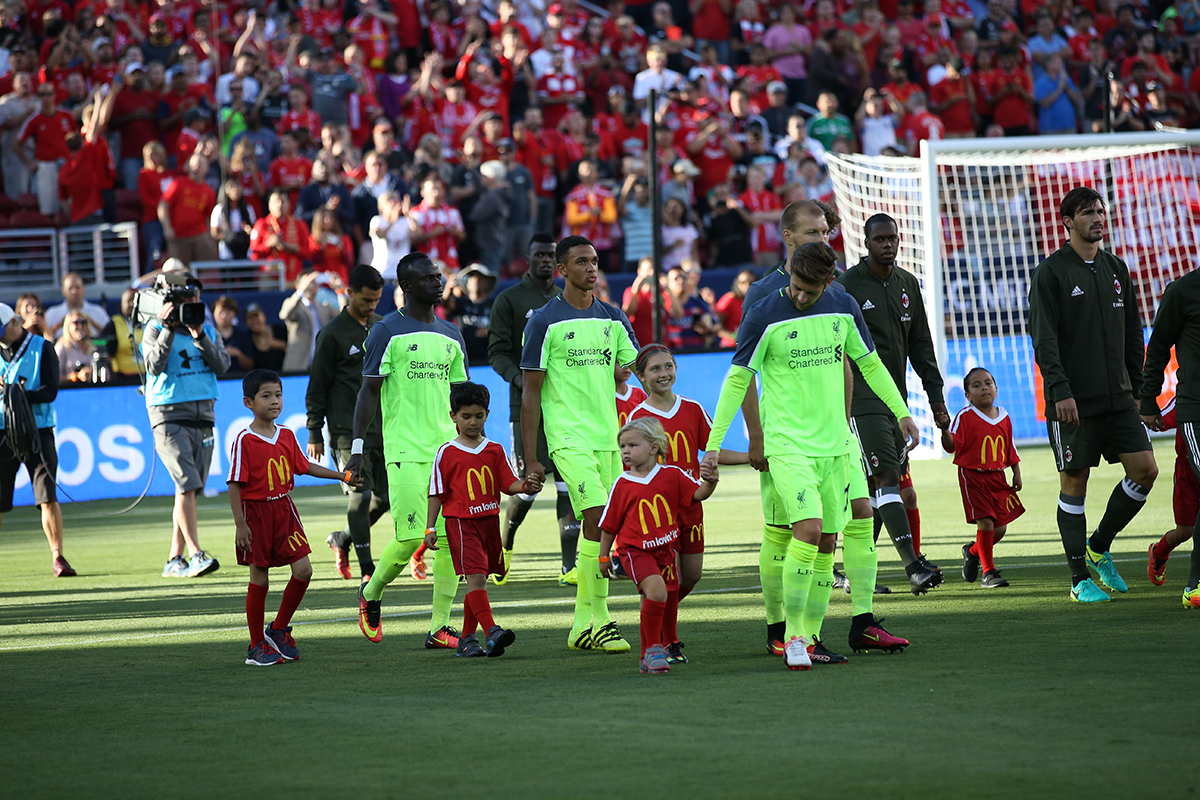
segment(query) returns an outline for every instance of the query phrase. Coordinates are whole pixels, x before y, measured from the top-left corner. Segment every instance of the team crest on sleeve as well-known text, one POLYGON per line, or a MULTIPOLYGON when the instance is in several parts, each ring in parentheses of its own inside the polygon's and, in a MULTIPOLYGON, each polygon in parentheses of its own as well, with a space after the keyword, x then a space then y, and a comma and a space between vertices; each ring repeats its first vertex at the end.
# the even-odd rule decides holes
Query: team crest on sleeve
POLYGON ((1114 278, 1113 283, 1114 289, 1117 294, 1120 295, 1122 291, 1121 285, 1118 278, 1114 278))
POLYGON ((901 295, 901 303, 903 308, 907 309, 910 305, 910 298, 905 290, 901 295))
POLYGON ((870 462, 873 468, 878 468, 880 463, 878 457, 875 455, 870 455, 870 462))

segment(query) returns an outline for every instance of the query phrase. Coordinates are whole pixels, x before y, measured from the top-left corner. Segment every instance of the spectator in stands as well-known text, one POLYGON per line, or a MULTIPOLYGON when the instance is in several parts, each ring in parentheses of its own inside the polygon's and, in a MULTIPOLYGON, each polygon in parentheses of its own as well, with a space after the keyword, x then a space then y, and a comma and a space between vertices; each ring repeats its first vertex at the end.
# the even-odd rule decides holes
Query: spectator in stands
POLYGON ((892 96, 869 87, 864 94, 864 99, 855 116, 855 121, 859 128, 863 155, 878 156, 885 147, 895 147, 897 143, 896 130, 899 124, 898 120, 903 117, 904 109, 892 96))
POLYGON ((523 258, 528 249, 528 244, 532 236, 537 201, 533 177, 530 171, 516 159, 515 144, 511 138, 503 138, 498 143, 497 150, 498 158, 506 168, 506 179, 511 189, 508 220, 504 232, 504 241, 501 251, 501 270, 515 259, 523 258))
POLYGON ((617 208, 623 236, 624 256, 623 270, 631 272, 636 269, 639 261, 651 253, 653 244, 653 210, 650 204, 650 193, 647 180, 635 172, 630 172, 626 177, 617 199, 617 208))
MULTIPOLYGON (((17 73, 13 79, 13 91, 0 98, 0 166, 4 174, 4 194, 11 198, 16 198, 30 191, 31 173, 17 151, 17 147, 25 147, 17 142, 19 134, 26 121, 37 112, 40 104, 33 91, 33 79, 28 73, 17 73)), ((24 152, 26 159, 32 156, 32 152, 24 152)))
POLYGON ((288 102, 288 111, 283 115, 276 128, 277 134, 281 136, 285 132, 290 132, 295 135, 302 150, 314 150, 319 142, 322 123, 321 117, 308 106, 308 95, 303 86, 294 83, 287 92, 288 102))
MULTIPOLYGON (((189 86, 185 75, 181 69, 175 68, 171 73, 169 90, 162 95, 158 110, 158 127, 168 154, 168 164, 173 169, 180 169, 182 164, 186 163, 186 156, 181 152, 180 139, 187 119, 191 119, 193 124, 200 118, 195 115, 188 117, 189 112, 196 111, 202 116, 207 116, 210 112, 207 102, 207 88, 203 86, 189 86)), ((194 150, 195 141, 197 137, 194 130, 187 134, 182 134, 185 141, 184 149, 189 146, 194 150)))
POLYGON ((234 324, 237 318, 239 307, 236 299, 227 295, 221 295, 214 303, 212 311, 215 330, 221 337, 223 345, 231 361, 226 377, 232 377, 255 368, 252 354, 253 344, 248 330, 234 324))
POLYGON ((137 290, 131 287, 125 289, 121 296, 119 311, 110 320, 101 333, 110 362, 110 372, 116 377, 139 381, 141 374, 139 368, 141 361, 140 347, 143 334, 143 326, 132 323, 132 318, 134 303, 137 297, 137 290))
MULTIPOLYGON (((652 290, 654 283, 654 259, 648 255, 637 262, 637 275, 631 286, 625 290, 622 300, 622 309, 629 319, 632 328, 639 343, 647 344, 656 341, 653 334, 655 302, 652 290)), ((665 289, 665 279, 659 287, 664 315, 670 315, 670 296, 665 289)), ((662 332, 661 343, 665 343, 667 331, 664 318, 664 325, 662 332)))
POLYGON ((920 156, 919 143, 923 140, 941 140, 944 136, 944 124, 940 118, 928 111, 926 94, 920 90, 911 94, 906 103, 908 113, 902 127, 905 148, 909 155, 915 157, 920 156))
POLYGON ((57 107, 56 91, 52 83, 43 83, 37 90, 40 107, 39 112, 27 119, 17 140, 22 143, 29 141, 34 143, 33 161, 26 154, 24 148, 16 148, 15 153, 27 170, 34 174, 40 213, 53 217, 59 209, 58 173, 60 166, 70 154, 66 144, 66 136, 78 128, 74 115, 57 107))
POLYGON ((318 159, 312 163, 311 176, 312 180, 300 190, 296 208, 296 216, 311 226, 314 216, 319 209, 326 208, 333 210, 338 217, 340 227, 347 232, 353 232, 356 225, 355 205, 350 193, 341 183, 341 172, 323 159, 318 159))
POLYGON ((1131 3, 1124 3, 1118 7, 1116 14, 1116 26, 1107 32, 1104 39, 1107 50, 1111 57, 1118 60, 1126 56, 1134 54, 1141 31, 1136 22, 1135 13, 1135 6, 1131 3))
POLYGON ((979 120, 977 112, 977 100, 971 81, 961 73, 962 60, 956 57, 950 59, 946 65, 946 77, 930 88, 930 111, 938 116, 943 122, 945 138, 970 138, 975 136, 979 120))
POLYGON ((249 103, 253 103, 258 99, 260 87, 259 81, 254 77, 255 67, 255 57, 253 53, 244 50, 234 61, 234 68, 232 72, 222 74, 216 81, 215 100, 219 106, 229 105, 232 99, 232 95, 229 88, 235 80, 242 85, 244 100, 249 103))
POLYGON ((371 219, 368 227, 372 249, 371 263, 386 280, 396 280, 396 268, 399 260, 411 251, 411 222, 408 215, 409 209, 409 198, 394 191, 386 191, 379 199, 380 213, 371 219))
POLYGON ((786 91, 785 98, 787 103, 792 104, 807 100, 807 58, 813 46, 812 36, 807 26, 798 23, 794 6, 786 4, 779 8, 778 21, 767 29, 763 39, 766 55, 783 79, 786 91))
POLYGON ((385 192, 393 192, 400 196, 407 197, 409 192, 402 179, 387 170, 387 161, 379 153, 372 153, 364 158, 365 176, 352 193, 352 197, 356 223, 359 229, 368 232, 372 220, 382 212, 379 200, 385 192))
MULTIPOLYGON (((53 555, 52 570, 56 577, 74 577, 76 573, 62 555, 63 541, 63 523, 55 485, 57 460, 53 428, 57 422, 52 404, 59 390, 60 372, 55 349, 51 344, 22 329, 21 320, 9 306, 0 303, 0 358, 5 368, 6 380, 19 380, 32 411, 41 453, 24 462, 32 484, 35 502, 40 506, 42 527, 53 555)), ((7 437, 0 445, 0 510, 6 513, 11 510, 17 473, 21 465, 13 452, 7 437)))
POLYGON ((608 189, 597 183, 599 168, 595 161, 585 160, 578 165, 579 184, 566 196, 566 209, 564 213, 564 236, 568 234, 585 236, 591 241, 597 251, 600 269, 606 272, 618 266, 612 259, 613 238, 613 227, 617 222, 616 200, 608 189))
POLYGON ((433 260, 442 262, 451 274, 459 269, 458 245, 466 236, 460 211, 445 202, 445 189, 439 176, 435 173, 430 173, 423 180, 420 186, 422 200, 409 214, 412 225, 411 246, 424 252, 433 260))
POLYGON ((280 317, 287 327, 286 353, 283 364, 283 372, 306 372, 311 364, 315 339, 320 330, 339 313, 341 309, 316 301, 322 273, 309 271, 296 280, 295 291, 284 300, 280 312, 280 317))
POLYGON ((670 300, 670 313, 667 319, 668 343, 673 350, 707 347, 711 342, 715 333, 716 321, 708 304, 697 294, 690 291, 688 278, 683 265, 673 266, 667 273, 666 284, 670 300))
POLYGON ((469 365, 486 365, 490 315, 495 299, 494 291, 497 280, 496 274, 484 265, 476 263, 468 266, 446 284, 443 296, 443 303, 448 319, 458 325, 466 345, 466 353, 469 365))
POLYGON ((324 47, 318 52, 314 64, 315 69, 301 70, 295 66, 295 39, 288 49, 287 66, 291 73, 309 83, 312 94, 312 109, 324 123, 347 124, 350 97, 359 91, 365 95, 371 94, 362 81, 349 74, 340 59, 335 59, 333 50, 324 47))
POLYGON ((72 271, 64 275, 61 284, 61 292, 64 299, 63 303, 48 308, 46 312, 46 322, 55 337, 61 334, 65 320, 71 313, 81 313, 91 326, 87 333, 89 337, 100 333, 109 321, 109 316, 103 307, 86 300, 84 283, 80 273, 72 271))
POLYGON ((279 146, 278 139, 274 132, 263 125, 263 116, 258 107, 245 111, 245 130, 232 136, 230 140, 231 151, 235 159, 238 147, 245 141, 249 149, 247 154, 254 159, 258 172, 265 175, 269 171, 271 162, 279 155, 279 146))
POLYGON ((220 260, 246 260, 249 254, 250 234, 257 219, 254 210, 247 201, 240 183, 235 179, 229 179, 223 184, 220 199, 210 215, 209 224, 211 237, 218 243, 218 252, 220 260))
POLYGON ((145 70, 141 63, 135 62, 125 65, 124 74, 128 84, 122 89, 120 81, 114 79, 113 90, 117 92, 110 126, 120 134, 119 169, 126 189, 135 189, 138 185, 139 171, 142 167, 146 145, 159 139, 158 121, 159 97, 147 87, 145 70))
POLYGON ((687 205, 677 198, 671 198, 664 203, 662 214, 662 268, 663 272, 681 264, 686 260, 693 261, 697 259, 699 234, 689 218, 687 205))
POLYGON ((268 214, 255 222, 251 232, 249 254, 251 259, 257 261, 282 261, 285 265, 286 282, 290 286, 295 285, 303 268, 303 262, 309 258, 310 230, 304 222, 291 215, 288 192, 281 188, 275 188, 268 197, 268 214))
POLYGON ((1049 58, 1056 55, 1065 60, 1071 58, 1071 49, 1067 41, 1055 30, 1055 22, 1049 13, 1043 12, 1036 17, 1036 35, 1028 39, 1026 46, 1029 52, 1033 70, 1033 79, 1035 83, 1046 73, 1046 66, 1049 58))
POLYGON ((287 346, 285 341, 278 338, 272 327, 267 323, 265 313, 258 303, 252 303, 248 306, 245 316, 245 322, 251 337, 253 365, 254 369, 268 369, 277 373, 282 371, 287 346))
POLYGON ((708 196, 707 238, 713 251, 710 263, 718 267, 750 267, 755 262, 750 237, 756 223, 740 202, 732 194, 728 184, 723 183, 713 187, 708 196))
POLYGON ((767 172, 762 164, 751 164, 746 171, 746 190, 739 196, 739 200, 756 223, 751 236, 751 242, 755 263, 761 266, 772 266, 778 262, 782 245, 781 231, 779 225, 783 204, 779 196, 767 186, 767 172))
POLYGON ((491 160, 482 164, 479 169, 481 183, 479 196, 471 211, 471 218, 475 226, 475 240, 479 250, 480 258, 486 268, 497 275, 501 265, 505 240, 505 233, 512 201, 512 191, 507 179, 507 173, 504 163, 498 160, 491 160))
POLYGON ((809 119, 807 125, 807 135, 819 142, 825 150, 829 150, 834 140, 842 136, 853 137, 854 133, 849 119, 844 115, 838 113, 840 103, 837 95, 831 92, 823 92, 818 96, 816 104, 819 114, 809 119))
POLYGON ((91 383, 93 379, 93 358, 94 346, 92 340, 91 322, 83 312, 73 311, 67 315, 63 323, 61 334, 55 345, 59 363, 59 374, 60 380, 73 383, 91 383))
POLYGON ((393 123, 387 119, 382 118, 376 121, 372 129, 371 149, 363 153, 364 159, 369 157, 370 153, 378 153, 385 158, 388 170, 397 175, 401 175, 405 167, 411 163, 411 156, 396 139, 393 123))
POLYGON ((279 138, 281 154, 270 165, 268 172, 267 185, 273 189, 279 188, 287 191, 289 202, 294 207, 297 203, 300 189, 308 183, 312 175, 313 161, 300 153, 298 139, 294 132, 284 131, 279 138))
POLYGON ((821 143, 809 135, 805 117, 800 111, 793 111, 787 121, 786 136, 776 141, 774 148, 775 153, 780 159, 787 160, 789 156, 789 150, 793 144, 798 145, 801 149, 817 158, 819 162, 823 163, 825 148, 821 143))
POLYGON ((1080 69, 1079 76, 1080 91, 1084 101, 1083 111, 1086 132, 1102 132, 1104 128, 1107 105, 1106 98, 1106 90, 1107 74, 1117 72, 1117 65, 1108 59, 1107 51, 1101 39, 1093 39, 1088 44, 1089 61, 1080 69))
POLYGON ((1045 58, 1043 74, 1036 79, 1034 87, 1035 98, 1038 105, 1039 131, 1042 135, 1063 135, 1076 133, 1078 123, 1076 109, 1082 102, 1082 97, 1064 67, 1062 57, 1056 54, 1045 58))
POLYGON ((665 99, 666 91, 681 87, 683 80, 681 74, 667 67, 668 54, 661 43, 651 45, 646 51, 647 68, 636 75, 632 96, 638 107, 643 110, 643 119, 648 121, 648 112, 645 111, 650 89, 658 90, 660 98, 665 99))
POLYGON ((162 199, 165 189, 173 180, 166 168, 166 150, 159 141, 145 143, 142 153, 143 165, 138 174, 136 186, 142 208, 141 237, 146 262, 153 265, 159 263, 164 256, 165 244, 162 225, 158 218, 158 206, 162 199))
POLYGON ((1033 88, 1028 73, 1017 65, 1018 51, 1014 48, 1001 48, 998 53, 998 66, 990 73, 989 92, 994 108, 993 118, 995 123, 1002 127, 1006 136, 1021 136, 1030 134, 1030 118, 1029 105, 1034 102, 1033 88))
POLYGON ((210 164, 203 155, 195 154, 187 161, 187 173, 176 177, 165 191, 158 207, 158 215, 168 247, 168 253, 188 267, 194 261, 216 260, 219 256, 216 244, 210 233, 208 224, 212 209, 216 203, 215 191, 204 182, 210 164))
POLYGON ((739 272, 733 282, 730 291, 721 296, 712 307, 717 318, 721 347, 732 347, 736 345, 736 335, 743 313, 743 301, 750 286, 756 279, 756 273, 748 268, 739 272))
POLYGON ((15 308, 17 314, 22 320, 23 328, 27 331, 41 336, 49 341, 53 340, 54 335, 52 330, 45 318, 45 312, 40 298, 35 293, 24 293, 18 298, 15 308))
POLYGON ((317 210, 313 217, 310 241, 310 250, 313 269, 318 272, 337 276, 344 287, 348 283, 350 270, 355 265, 354 246, 349 236, 344 233, 341 227, 337 211, 329 206, 317 210))

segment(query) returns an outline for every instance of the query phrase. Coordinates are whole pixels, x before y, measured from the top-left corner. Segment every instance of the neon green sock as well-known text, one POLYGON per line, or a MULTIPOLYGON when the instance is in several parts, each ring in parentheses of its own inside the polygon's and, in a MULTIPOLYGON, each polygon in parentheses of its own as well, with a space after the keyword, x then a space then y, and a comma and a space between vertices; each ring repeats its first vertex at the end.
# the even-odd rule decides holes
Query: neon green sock
POLYGON ((384 587, 390 584, 402 571, 406 567, 422 540, 418 539, 400 540, 392 539, 386 546, 380 556, 378 564, 369 582, 363 590, 364 597, 369 600, 380 600, 382 596, 384 587))
POLYGON ((847 524, 843 537, 843 561, 846 575, 851 588, 852 616, 873 613, 873 600, 877 577, 878 554, 873 539, 873 519, 852 519, 847 524))
POLYGON ((822 624, 828 609, 833 587, 833 573, 834 553, 818 553, 813 564, 813 579, 807 602, 804 608, 802 618, 803 635, 812 640, 820 637, 822 624))
POLYGON ((427 550, 425 556, 427 564, 432 556, 433 562, 429 570, 432 574, 433 586, 432 611, 430 625, 430 633, 434 633, 443 627, 449 625, 451 610, 458 586, 459 580, 455 572, 452 558, 444 542, 438 551, 427 550))
POLYGON ((582 575, 586 571, 586 580, 590 606, 591 624, 596 630, 611 621, 607 604, 609 592, 609 579, 600 575, 598 558, 600 547, 598 542, 593 542, 581 537, 579 541, 579 552, 578 573, 582 575))
POLYGON ((760 582, 768 625, 784 621, 783 582, 783 567, 789 544, 792 540, 790 530, 765 524, 759 558, 760 582))
POLYGON ((783 590, 786 625, 785 642, 793 637, 804 635, 803 617, 812 585, 814 572, 814 562, 819 553, 816 545, 793 539, 789 545, 783 567, 783 590))

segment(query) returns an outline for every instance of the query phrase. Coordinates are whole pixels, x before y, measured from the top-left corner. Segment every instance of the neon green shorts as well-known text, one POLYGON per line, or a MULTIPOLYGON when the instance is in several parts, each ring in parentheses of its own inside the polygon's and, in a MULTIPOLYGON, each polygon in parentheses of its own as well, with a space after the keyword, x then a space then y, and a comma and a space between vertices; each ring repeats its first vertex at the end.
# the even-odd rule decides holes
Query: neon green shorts
POLYGON ((844 454, 830 457, 810 457, 789 454, 771 457, 771 474, 776 496, 788 526, 801 520, 822 519, 822 533, 837 533, 843 531, 850 512, 850 474, 848 468, 849 460, 844 454))
MULTIPOLYGON (((396 541, 406 541, 424 538, 428 514, 430 481, 432 473, 432 462, 387 462, 388 488, 394 525, 394 533, 396 541)), ((436 523, 440 538, 444 538, 444 522, 440 514, 436 523)))
POLYGON ((788 520, 784 505, 775 489, 775 485, 772 478, 773 472, 770 470, 759 473, 762 507, 765 525, 790 529, 791 524, 788 520))
POLYGON ((584 510, 605 505, 614 482, 623 471, 619 453, 615 451, 588 451, 565 448, 550 453, 558 478, 566 483, 573 511, 577 520, 582 520, 584 510))

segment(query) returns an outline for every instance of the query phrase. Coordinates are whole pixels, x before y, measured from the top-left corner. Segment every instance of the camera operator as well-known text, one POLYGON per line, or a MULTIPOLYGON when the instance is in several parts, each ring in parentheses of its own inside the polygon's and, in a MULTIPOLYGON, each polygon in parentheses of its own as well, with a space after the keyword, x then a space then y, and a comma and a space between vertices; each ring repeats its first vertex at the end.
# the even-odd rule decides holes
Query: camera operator
POLYGON ((162 577, 197 577, 217 570, 220 564, 199 547, 196 512, 197 494, 203 490, 211 461, 214 443, 214 407, 218 392, 217 378, 228 370, 231 361, 217 332, 199 316, 184 325, 185 312, 198 312, 199 288, 194 278, 184 272, 160 276, 158 287, 147 292, 165 292, 165 301, 156 317, 146 321, 141 348, 147 373, 146 399, 156 450, 176 484, 171 552, 162 577), (183 559, 185 544, 191 560, 183 559))
MULTIPOLYGON (((0 364, 0 384, 20 382, 31 405, 42 454, 21 462, 10 447, 9 438, 13 433, 7 430, 0 446, 0 514, 12 510, 16 475, 23 462, 29 473, 35 500, 41 511, 42 527, 53 555, 52 570, 56 577, 74 577, 76 573, 62 555, 63 533, 62 514, 56 491, 57 458, 54 434, 56 416, 53 404, 59 390, 59 371, 58 358, 53 345, 41 336, 24 331, 21 319, 8 305, 0 304, 0 364)), ((4 426, 4 417, 0 412, 0 429, 4 426)))

